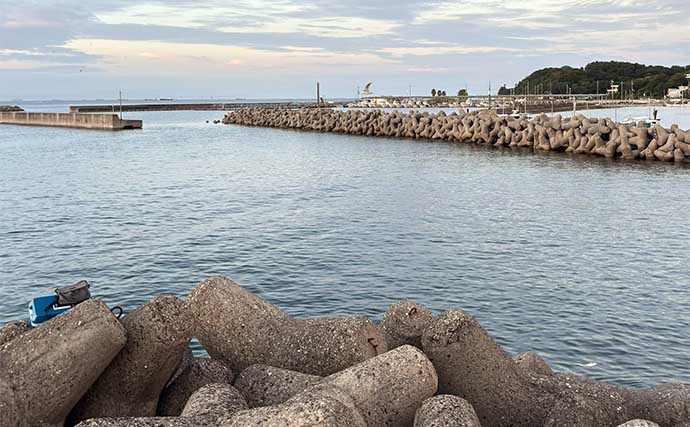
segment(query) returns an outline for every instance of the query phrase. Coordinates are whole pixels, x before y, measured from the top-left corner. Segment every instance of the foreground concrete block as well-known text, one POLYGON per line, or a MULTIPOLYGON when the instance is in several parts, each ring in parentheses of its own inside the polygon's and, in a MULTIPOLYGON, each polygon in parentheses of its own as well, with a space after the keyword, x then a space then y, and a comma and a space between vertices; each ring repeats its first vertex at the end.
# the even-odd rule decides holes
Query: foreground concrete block
POLYGON ((626 400, 627 393, 622 388, 572 375, 540 375, 521 368, 514 362, 486 332, 473 317, 463 311, 449 311, 435 318, 426 330, 422 340, 425 353, 430 357, 438 373, 440 392, 463 397, 471 403, 484 427, 524 427, 541 426, 548 427, 571 426, 586 427, 615 426, 633 418, 630 406, 626 400))
POLYGON ((441 395, 425 400, 422 405, 417 411, 414 422, 414 427, 481 427, 480 422, 471 404, 465 400, 459 397, 450 395, 441 395))
POLYGON ((433 366, 420 350, 410 346, 403 346, 328 377, 282 404, 239 412, 222 426, 227 427, 244 427, 252 426, 279 427, 326 426, 330 427, 351 426, 379 427, 384 426, 412 426, 415 413, 425 399, 433 395, 437 388, 437 379, 433 366))
POLYGON ((7 343, 21 335, 30 330, 29 324, 24 321, 18 321, 5 324, 0 330, 0 348, 7 343))
POLYGON ((619 427, 661 427, 656 423, 645 420, 637 419, 636 420, 632 420, 618 426, 619 427))
POLYGON ((183 410, 181 416, 184 417, 202 417, 208 420, 209 423, 214 423, 239 411, 248 409, 247 403, 238 390, 228 384, 215 383, 204 386, 193 393, 183 410))
POLYGON ((91 418, 124 417, 142 417, 155 416, 160 393, 175 371, 191 337, 193 329, 191 316, 185 303, 176 297, 163 296, 154 298, 128 315, 121 321, 127 332, 127 345, 106 370, 70 414, 70 420, 75 423, 79 421, 91 418))
POLYGON ((540 377, 532 382, 541 387, 543 392, 555 396, 557 402, 550 412, 545 422, 545 427, 558 427, 564 425, 587 426, 595 427, 600 426, 615 426, 634 418, 627 400, 627 392, 623 388, 577 375, 571 374, 554 374, 556 375, 540 377))
POLYGON ((222 361, 232 369, 238 371, 257 363, 323 376, 339 371, 380 354, 386 351, 385 340, 374 324, 365 317, 341 317, 309 319, 305 320, 292 318, 271 304, 224 277, 213 277, 199 284, 190 294, 189 301, 194 316, 197 337, 212 358, 222 361))
POLYGON ((235 381, 235 386, 245 398, 250 408, 279 405, 313 385, 321 381, 323 378, 319 376, 304 374, 299 372, 257 364, 247 368, 240 373, 235 381))
POLYGON ((162 416, 180 416, 185 405, 193 393, 206 385, 214 383, 221 383, 232 384, 234 376, 232 371, 222 363, 212 359, 206 358, 193 358, 189 364, 173 381, 169 383, 161 393, 158 405, 157 415, 162 416))
POLYGON ((24 333, 4 345, 0 351, 0 414, 3 427, 26 426, 61 426, 70 410, 97 379, 125 345, 125 330, 102 302, 92 299, 80 304, 73 309, 28 332, 24 333))
POLYGON ((541 402, 542 398, 536 390, 528 384, 526 375, 469 314, 459 311, 450 311, 437 316, 425 332, 422 340, 424 351, 434 364, 439 378, 439 393, 459 396, 470 402, 477 413, 484 427, 543 426, 546 416, 543 409, 534 410, 535 403, 552 407, 555 401, 541 402))
POLYGON ((670 383, 648 388, 630 391, 630 399, 633 409, 635 417, 655 422, 662 427, 674 427, 679 424, 684 423, 690 423, 690 387, 684 384, 674 383, 670 383))
POLYGON ((421 337, 424 330, 433 317, 433 314, 427 308, 420 304, 410 301, 405 301, 391 305, 386 312, 380 327, 387 342, 389 350, 405 345, 411 345, 421 349, 421 337))
POLYGON ((77 427, 207 427, 212 426, 206 420, 193 418, 173 417, 143 417, 139 418, 107 418, 89 419, 78 424, 77 427))
POLYGON ((325 378, 323 383, 332 385, 348 393, 365 419, 369 427, 410 425, 414 422, 415 413, 423 401, 435 394, 438 387, 438 378, 433 365, 421 350, 409 345, 405 345, 325 378))
POLYGON ((318 384, 280 405, 253 409, 238 412, 228 420, 221 423, 221 427, 323 427, 369 427, 359 411, 355 406, 353 399, 344 391, 330 385, 318 384))

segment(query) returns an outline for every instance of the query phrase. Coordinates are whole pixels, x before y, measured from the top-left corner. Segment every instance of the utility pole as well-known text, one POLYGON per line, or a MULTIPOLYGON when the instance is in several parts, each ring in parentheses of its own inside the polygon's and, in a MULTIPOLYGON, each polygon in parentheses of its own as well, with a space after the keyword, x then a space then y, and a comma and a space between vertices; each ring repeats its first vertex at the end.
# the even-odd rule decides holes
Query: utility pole
POLYGON ((320 84, 318 81, 316 84, 316 95, 317 107, 320 108, 320 84))
POLYGON ((120 113, 120 119, 121 121, 123 116, 122 109, 122 92, 120 89, 119 93, 119 97, 120 113))
POLYGON ((411 99, 412 95, 412 88, 413 88, 412 84, 409 84, 408 89, 408 95, 411 99))
POLYGON ((489 107, 490 111, 492 109, 491 96, 491 82, 489 82, 489 88, 488 93, 489 97, 488 98, 489 107))
POLYGON ((635 96, 634 91, 635 93, 634 88, 634 80, 631 80, 631 99, 634 99, 635 96))

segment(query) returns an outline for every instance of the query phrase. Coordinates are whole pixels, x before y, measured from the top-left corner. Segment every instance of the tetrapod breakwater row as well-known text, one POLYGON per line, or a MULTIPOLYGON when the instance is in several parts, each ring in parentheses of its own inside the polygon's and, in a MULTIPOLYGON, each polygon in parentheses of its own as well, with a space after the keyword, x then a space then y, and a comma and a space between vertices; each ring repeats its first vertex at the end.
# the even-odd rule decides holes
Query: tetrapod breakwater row
POLYGON ((233 110, 224 115, 223 123, 228 124, 268 127, 371 136, 439 140, 486 145, 497 147, 510 147, 598 156, 614 159, 661 161, 682 163, 690 161, 690 131, 684 130, 675 125, 668 129, 658 125, 649 128, 642 122, 631 124, 621 124, 605 118, 593 119, 580 115, 570 117, 539 115, 531 118, 524 115, 520 117, 503 116, 490 109, 466 113, 462 112, 449 114, 414 111, 406 112, 386 112, 378 110, 295 109, 253 107, 233 110))
POLYGON ((378 324, 364 316, 294 318, 226 277, 212 277, 197 285, 185 299, 172 296, 157 296, 118 320, 103 302, 91 298, 31 330, 24 322, 11 323, 0 329, 0 418, 2 427, 46 426, 113 427, 250 427, 458 427, 686 427, 690 425, 690 387, 683 384, 667 384, 641 389, 629 389, 571 374, 554 372, 537 353, 509 355, 469 313, 456 309, 437 314, 410 300, 392 305, 378 324), (194 357, 188 347, 193 336, 197 338, 210 357, 194 357))

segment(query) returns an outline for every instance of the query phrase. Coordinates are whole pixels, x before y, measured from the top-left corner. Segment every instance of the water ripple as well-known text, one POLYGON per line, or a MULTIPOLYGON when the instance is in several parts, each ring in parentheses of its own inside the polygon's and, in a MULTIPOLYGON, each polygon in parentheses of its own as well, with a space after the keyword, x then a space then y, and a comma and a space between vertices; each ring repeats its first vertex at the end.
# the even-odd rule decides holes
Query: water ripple
POLYGON ((472 313, 509 351, 538 351, 556 368, 635 386, 675 380, 690 382, 689 285, 690 281, 690 169, 546 155, 445 143, 433 143, 224 126, 201 125, 213 112, 141 113, 147 125, 143 131, 108 134, 59 129, 1 127, 0 141, 0 323, 25 316, 28 298, 83 278, 92 281, 95 295, 131 309, 157 294, 185 295, 205 276, 228 275, 296 316, 365 314, 379 320, 389 303, 414 298, 438 312, 459 307, 472 313))

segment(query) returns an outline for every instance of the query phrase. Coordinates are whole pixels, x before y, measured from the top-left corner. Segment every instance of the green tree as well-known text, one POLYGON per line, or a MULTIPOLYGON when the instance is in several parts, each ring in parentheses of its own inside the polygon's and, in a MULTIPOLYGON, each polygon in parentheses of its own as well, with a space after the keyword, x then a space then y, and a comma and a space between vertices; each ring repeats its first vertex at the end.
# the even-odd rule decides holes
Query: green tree
POLYGON ((458 97, 467 97, 468 95, 468 93, 466 89, 460 89, 457 94, 458 97))
POLYGON ((432 98, 433 96, 434 98, 437 94, 437 91, 434 87, 431 91, 432 98))
POLYGON ((606 91, 613 80, 614 84, 623 83, 623 96, 632 97, 638 97, 644 95, 655 97, 663 97, 669 88, 677 87, 686 84, 687 80, 685 76, 690 70, 690 66, 678 66, 666 67, 614 61, 607 62, 593 62, 582 68, 577 68, 566 66, 558 68, 546 68, 536 71, 521 81, 515 88, 515 94, 529 93, 546 94, 567 94, 570 89, 572 93, 587 94, 595 94, 606 95, 606 91))

